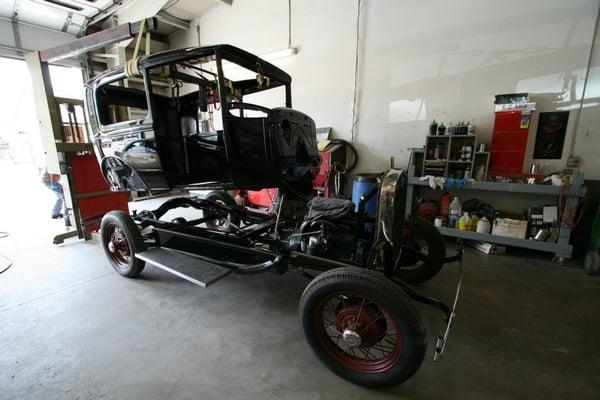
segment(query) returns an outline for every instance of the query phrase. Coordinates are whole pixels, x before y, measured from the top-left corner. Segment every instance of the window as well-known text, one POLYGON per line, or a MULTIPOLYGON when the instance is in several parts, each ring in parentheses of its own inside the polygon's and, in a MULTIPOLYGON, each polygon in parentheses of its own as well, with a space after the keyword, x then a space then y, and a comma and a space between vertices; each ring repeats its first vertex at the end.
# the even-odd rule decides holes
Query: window
POLYGON ((146 95, 144 88, 143 80, 139 78, 129 78, 121 77, 103 84, 96 89, 96 99, 98 118, 101 125, 106 126, 110 126, 127 122, 144 120, 148 114, 148 107, 146 95))

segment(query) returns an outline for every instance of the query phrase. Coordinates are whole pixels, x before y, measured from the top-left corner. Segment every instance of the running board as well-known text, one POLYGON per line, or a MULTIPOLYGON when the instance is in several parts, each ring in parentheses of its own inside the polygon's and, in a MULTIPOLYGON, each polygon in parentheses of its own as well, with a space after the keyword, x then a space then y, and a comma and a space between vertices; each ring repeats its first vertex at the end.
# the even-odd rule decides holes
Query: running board
POLYGON ((231 273, 231 270, 215 264, 165 248, 158 247, 154 247, 136 254, 135 257, 139 259, 180 277, 192 283, 196 284, 205 288, 231 273))

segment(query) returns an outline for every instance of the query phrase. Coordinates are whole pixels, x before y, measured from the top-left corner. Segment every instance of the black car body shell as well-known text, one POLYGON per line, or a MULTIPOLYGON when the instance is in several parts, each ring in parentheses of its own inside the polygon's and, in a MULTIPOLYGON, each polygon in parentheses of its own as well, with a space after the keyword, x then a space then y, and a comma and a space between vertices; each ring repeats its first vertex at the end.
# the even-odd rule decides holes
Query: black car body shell
MULTIPOLYGON (((144 91, 108 84, 126 77, 124 67, 118 66, 90 80, 86 85, 86 109, 94 136, 95 146, 102 165, 102 171, 110 185, 121 190, 159 190, 180 187, 194 188, 255 189, 288 185, 305 187, 311 171, 319 162, 315 123, 309 116, 291 108, 291 77, 280 69, 250 53, 228 44, 172 50, 138 58, 137 66, 144 83, 144 91), (168 66, 174 72, 176 63, 201 58, 214 60, 216 65, 215 81, 209 82, 200 81, 200 85, 211 86, 220 102, 223 129, 210 138, 186 131, 185 121, 194 121, 198 114, 198 91, 177 97, 174 107, 174 98, 154 93, 150 75, 150 69, 168 66), (155 140, 154 146, 159 157, 160 168, 146 168, 116 154, 106 154, 105 149, 113 140, 155 140), (254 105, 242 103, 243 96, 281 86, 285 87, 285 107, 268 108, 253 106, 265 113, 265 117, 245 117, 243 111, 254 105), (104 125, 108 107, 103 106, 116 101, 122 107, 147 108, 147 115, 142 119, 104 125), (257 79, 230 81, 223 75, 222 59, 257 73, 257 79), (259 82, 259 76, 269 77, 266 84, 259 82), (230 113, 234 108, 240 108, 239 117, 230 113)), ((173 75, 176 82, 180 75, 173 75)))

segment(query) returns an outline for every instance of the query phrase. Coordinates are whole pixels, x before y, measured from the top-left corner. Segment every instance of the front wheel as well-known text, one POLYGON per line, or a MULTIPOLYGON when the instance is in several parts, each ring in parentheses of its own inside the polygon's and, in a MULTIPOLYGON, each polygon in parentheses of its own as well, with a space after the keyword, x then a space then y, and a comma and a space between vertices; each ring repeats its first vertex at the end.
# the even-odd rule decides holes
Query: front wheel
POLYGON ((143 261, 135 257, 135 254, 144 250, 145 246, 140 231, 131 217, 126 213, 122 211, 111 211, 102 218, 101 225, 101 236, 102 246, 111 265, 118 273, 124 276, 132 278, 140 274, 146 264, 143 261))
POLYGON ((426 348, 425 330, 419 313, 403 290, 378 272, 356 267, 344 267, 328 271, 316 277, 305 290, 300 301, 300 311, 305 335, 310 346, 323 364, 343 378, 363 386, 377 388, 389 386, 402 383, 414 375, 422 363, 426 348))

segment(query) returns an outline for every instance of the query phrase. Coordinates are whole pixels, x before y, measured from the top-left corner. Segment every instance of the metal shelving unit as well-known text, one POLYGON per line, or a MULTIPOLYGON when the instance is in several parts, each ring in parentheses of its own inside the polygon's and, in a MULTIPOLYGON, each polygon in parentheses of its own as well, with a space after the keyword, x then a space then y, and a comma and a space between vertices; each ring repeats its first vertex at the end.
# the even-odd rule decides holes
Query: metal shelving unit
POLYGON ((477 141, 477 136, 473 134, 461 135, 455 135, 450 134, 446 135, 427 135, 424 154, 425 160, 423 164, 421 173, 425 175, 429 173, 439 175, 447 176, 456 169, 461 169, 469 167, 472 173, 474 168, 473 162, 475 157, 477 141), (460 160, 457 155, 460 146, 465 145, 472 147, 471 158, 468 160, 460 160), (437 150, 433 149, 439 146, 437 150))
MULTIPOLYGON (((526 239, 521 239, 504 236, 459 230, 445 227, 438 228, 444 236, 457 237, 491 243, 525 248, 554 253, 555 257, 560 261, 570 257, 572 253, 572 247, 570 243, 571 227, 563 221, 574 215, 580 198, 586 195, 586 189, 583 185, 583 174, 574 172, 570 189, 566 198, 562 221, 559 231, 557 242, 545 242, 526 239)), ((504 183, 470 180, 465 183, 461 190, 473 190, 492 191, 500 193, 520 193, 534 195, 557 196, 561 195, 561 187, 549 185, 513 183, 504 183)), ((415 174, 415 165, 410 165, 408 171, 408 177, 406 210, 407 214, 412 210, 415 188, 428 186, 428 182, 420 180, 415 174)))

